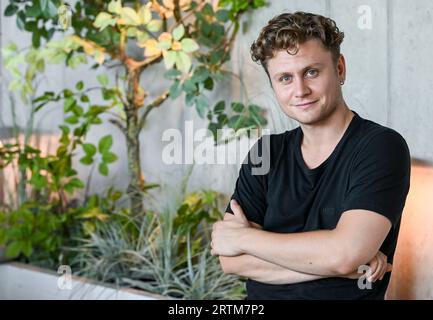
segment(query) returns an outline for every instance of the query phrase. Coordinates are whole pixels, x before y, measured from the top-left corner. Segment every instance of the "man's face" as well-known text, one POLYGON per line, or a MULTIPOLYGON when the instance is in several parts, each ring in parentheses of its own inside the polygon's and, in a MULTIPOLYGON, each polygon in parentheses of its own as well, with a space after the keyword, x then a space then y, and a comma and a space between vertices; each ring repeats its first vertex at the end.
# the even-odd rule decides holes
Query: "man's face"
POLYGON ((344 58, 341 56, 336 66, 333 61, 332 53, 324 48, 320 41, 316 39, 312 39, 300 45, 296 55, 290 55, 284 50, 278 51, 273 58, 268 60, 268 71, 272 85, 278 101, 285 114, 291 118, 297 120, 300 124, 309 125, 319 124, 328 118, 337 108, 343 102, 342 98, 340 81, 345 78, 345 65, 344 58))

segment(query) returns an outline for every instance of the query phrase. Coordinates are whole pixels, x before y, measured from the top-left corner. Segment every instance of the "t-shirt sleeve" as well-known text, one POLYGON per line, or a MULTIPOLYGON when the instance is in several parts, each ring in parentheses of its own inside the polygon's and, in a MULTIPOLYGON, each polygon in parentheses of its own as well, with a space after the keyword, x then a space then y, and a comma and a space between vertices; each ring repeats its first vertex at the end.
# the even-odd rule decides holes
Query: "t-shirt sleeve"
MULTIPOLYGON (((264 217, 267 206, 266 202, 267 184, 267 174, 269 170, 270 154, 269 148, 270 138, 268 135, 267 138, 260 138, 254 145, 249 152, 242 164, 239 173, 236 183, 234 192, 231 198, 236 200, 241 207, 248 220, 263 226, 264 217)), ((229 203, 225 212, 234 214, 229 203)))
POLYGON ((410 181, 410 155, 408 147, 403 137, 394 131, 388 131, 374 136, 359 153, 354 161, 350 176, 342 211, 357 209, 363 209, 373 211, 388 218, 395 228, 399 223, 409 189, 410 181))

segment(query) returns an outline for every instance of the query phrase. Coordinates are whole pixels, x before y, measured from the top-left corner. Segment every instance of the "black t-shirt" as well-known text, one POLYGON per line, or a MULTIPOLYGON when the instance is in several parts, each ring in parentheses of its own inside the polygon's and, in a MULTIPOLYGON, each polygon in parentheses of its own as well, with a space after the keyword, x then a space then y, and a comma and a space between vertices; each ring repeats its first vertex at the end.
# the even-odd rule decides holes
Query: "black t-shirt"
MULTIPOLYGON (((380 249, 388 258, 388 262, 392 263, 397 241, 402 212, 409 188, 410 178, 410 156, 408 147, 403 137, 394 130, 362 118, 354 111, 354 116, 343 136, 330 156, 319 166, 310 170, 304 162, 301 151, 301 144, 303 133, 300 127, 280 134, 264 136, 253 146, 241 167, 232 199, 236 199, 243 209, 248 219, 259 224, 267 231, 279 233, 292 233, 335 228, 342 214, 347 210, 356 209, 371 210, 387 217, 392 222, 392 227, 380 249)), ((247 299, 383 299, 389 282, 390 274, 372 284, 372 289, 358 289, 358 280, 334 277, 294 284, 276 285, 265 284, 249 279, 247 283, 247 299)), ((228 205, 226 212, 233 213, 228 205)))

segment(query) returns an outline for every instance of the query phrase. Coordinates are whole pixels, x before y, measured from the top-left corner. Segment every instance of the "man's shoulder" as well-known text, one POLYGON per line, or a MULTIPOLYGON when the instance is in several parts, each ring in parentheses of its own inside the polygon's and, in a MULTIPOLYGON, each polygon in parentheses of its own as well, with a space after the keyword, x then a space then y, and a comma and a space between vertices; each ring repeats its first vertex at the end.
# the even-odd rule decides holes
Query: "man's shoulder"
POLYGON ((400 162, 404 160, 410 161, 410 153, 408 145, 405 139, 398 131, 394 129, 367 119, 362 119, 362 123, 359 127, 355 140, 355 144, 352 150, 353 153, 357 159, 374 158, 389 159, 393 159, 400 162))
POLYGON ((390 144, 404 146, 407 148, 407 143, 403 136, 396 130, 387 126, 378 123, 368 119, 361 119, 361 124, 358 130, 358 138, 360 143, 360 147, 365 148, 373 147, 382 145, 385 146, 390 144))

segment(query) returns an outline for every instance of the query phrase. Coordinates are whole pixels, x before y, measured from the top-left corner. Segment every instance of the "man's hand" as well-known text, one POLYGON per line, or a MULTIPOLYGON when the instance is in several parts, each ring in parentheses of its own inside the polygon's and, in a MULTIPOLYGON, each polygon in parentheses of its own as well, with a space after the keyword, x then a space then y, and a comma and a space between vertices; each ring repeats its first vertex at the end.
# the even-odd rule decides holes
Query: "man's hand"
MULTIPOLYGON (((392 271, 392 265, 388 263, 387 262, 387 256, 385 256, 380 250, 376 255, 368 264, 369 265, 371 269, 370 271, 370 275, 367 280, 370 282, 374 282, 378 280, 382 280, 385 274, 388 272, 392 271)), ((353 279, 357 279, 364 275, 364 273, 359 273, 357 270, 352 273, 344 277, 346 278, 353 279)))
POLYGON ((226 214, 223 221, 216 222, 213 226, 211 246, 211 255, 236 256, 243 253, 237 244, 238 240, 244 233, 248 229, 252 227, 242 211, 242 209, 235 200, 231 200, 230 204, 234 215, 226 214))

